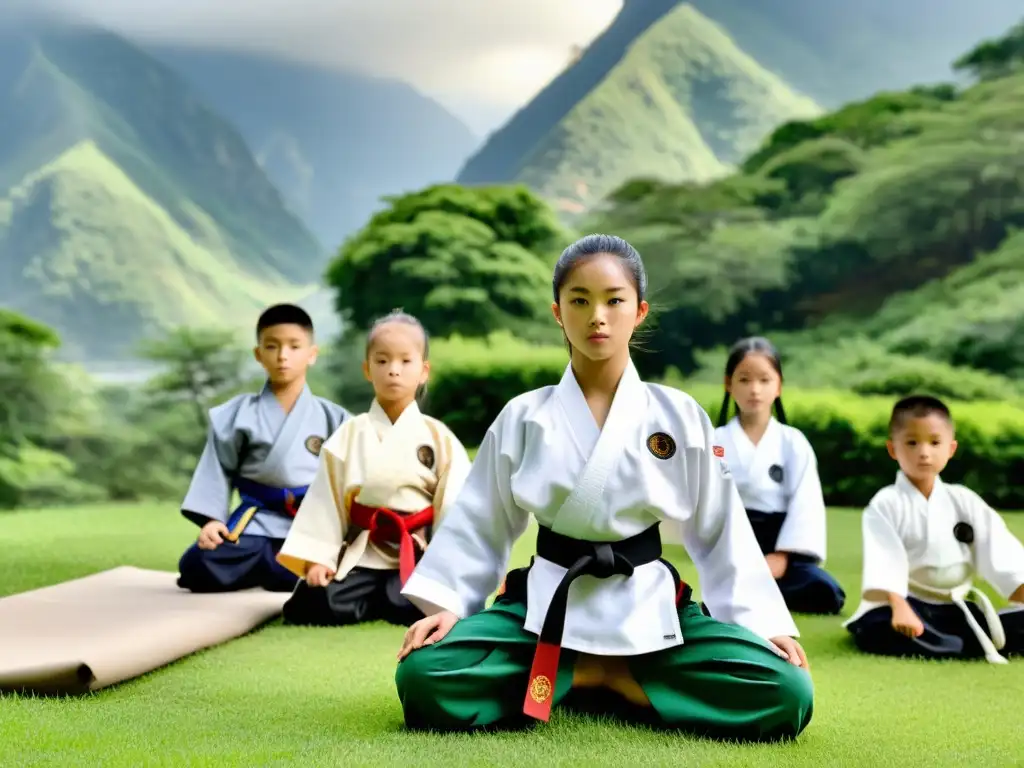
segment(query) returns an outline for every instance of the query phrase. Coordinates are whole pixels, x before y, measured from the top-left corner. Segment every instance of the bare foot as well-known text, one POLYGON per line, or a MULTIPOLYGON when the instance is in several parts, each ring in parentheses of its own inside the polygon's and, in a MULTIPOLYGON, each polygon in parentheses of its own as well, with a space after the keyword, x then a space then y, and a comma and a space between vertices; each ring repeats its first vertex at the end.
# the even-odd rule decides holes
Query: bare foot
POLYGON ((619 657, 608 657, 605 669, 605 684, 608 688, 622 696, 631 703, 638 706, 647 707, 651 706, 649 699, 633 675, 626 659, 619 657))
POLYGON ((580 688, 593 688, 602 687, 605 682, 605 671, 601 657, 579 653, 574 670, 573 687, 580 688))
POLYGON ((620 657, 595 656, 580 653, 574 671, 573 688, 594 688, 603 687, 613 691, 637 706, 650 707, 650 701, 642 688, 632 675, 627 660, 620 657))

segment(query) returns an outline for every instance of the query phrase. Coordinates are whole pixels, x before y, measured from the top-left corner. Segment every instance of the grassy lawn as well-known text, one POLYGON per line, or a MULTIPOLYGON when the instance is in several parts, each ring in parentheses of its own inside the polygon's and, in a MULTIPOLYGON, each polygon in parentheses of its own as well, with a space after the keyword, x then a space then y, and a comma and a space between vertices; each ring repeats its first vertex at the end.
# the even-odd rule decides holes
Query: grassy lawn
MULTIPOLYGON (((395 656, 403 629, 380 624, 341 629, 291 628, 274 623, 248 636, 188 658, 123 685, 82 698, 66 700, 0 697, 0 765, 213 766, 327 765, 332 766, 606 765, 725 766, 905 766, 909 764, 1022 766, 1020 698, 1024 685, 1024 660, 1000 668, 983 663, 937 663, 874 659, 856 654, 836 618, 798 618, 816 686, 815 717, 798 742, 782 745, 724 745, 556 712, 550 724, 524 734, 442 737, 405 733, 394 685, 395 656)), ((34 511, 0 515, 0 594, 11 594, 124 564, 171 570, 196 531, 169 504, 34 511)), ((859 514, 835 509, 830 517, 831 568, 849 594, 846 616, 855 609, 860 570, 859 514)), ((533 539, 527 534, 516 549, 515 562, 528 560, 533 539)), ((679 552, 671 553, 686 578, 694 579, 693 569, 679 552)), ((1006 516, 1016 533, 1024 537, 1024 514, 1006 516)))

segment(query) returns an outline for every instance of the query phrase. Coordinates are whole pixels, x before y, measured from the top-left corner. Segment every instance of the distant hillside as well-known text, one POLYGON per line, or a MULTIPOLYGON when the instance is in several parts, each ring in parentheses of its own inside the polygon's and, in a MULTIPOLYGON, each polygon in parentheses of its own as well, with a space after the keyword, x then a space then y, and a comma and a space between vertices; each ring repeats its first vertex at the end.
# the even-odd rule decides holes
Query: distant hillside
POLYGON ((325 255, 323 247, 287 207, 250 152, 241 136, 212 110, 179 77, 124 40, 104 32, 76 29, 36 28, 0 32, 0 284, 0 303, 55 326, 65 341, 64 356, 80 359, 115 359, 131 355, 138 338, 170 324, 189 323, 248 326, 261 305, 270 300, 295 295, 320 276, 325 255))
POLYGON ((150 45, 147 50, 185 77, 205 99, 240 130, 264 169, 291 205, 331 251, 340 246, 345 237, 363 225, 380 205, 380 196, 402 193, 452 179, 479 141, 466 126, 437 103, 402 82, 350 72, 328 71, 312 66, 241 53, 150 45))
POLYGON ((736 47, 722 30, 690 6, 656 1, 642 6, 628 4, 614 24, 591 47, 584 56, 497 134, 466 166, 458 180, 475 184, 505 173, 561 204, 565 210, 582 210, 631 177, 656 177, 671 181, 708 179, 728 173, 729 167, 758 145, 764 135, 785 120, 814 116, 820 111, 813 101, 794 92, 736 47), (565 106, 564 113, 546 112, 545 107, 556 100, 565 106), (545 116, 551 124, 543 130, 545 116))
POLYGON ((749 152, 782 119, 807 113, 804 95, 829 108, 885 90, 951 79, 950 61, 982 38, 1000 34, 1022 14, 1020 0, 991 0, 973 4, 955 0, 866 0, 854 3, 837 0, 626 0, 618 17, 573 66, 557 77, 501 129, 493 134, 461 170, 457 181, 469 184, 526 181, 540 191, 562 199, 563 208, 572 210, 609 188, 596 177, 619 178, 617 164, 634 169, 628 176, 699 181, 717 173, 749 152), (708 112, 720 119, 723 102, 733 114, 725 131, 708 112))
POLYGON ((951 79, 950 62, 981 39, 1001 34, 1024 14, 1024 5, 1018 0, 982 0, 976 3, 959 0, 717 0, 685 0, 724 28, 741 49, 793 86, 830 108, 885 90, 897 90, 951 79))
POLYGON ((998 41, 956 53, 958 79, 976 81, 966 86, 936 85, 882 93, 811 119, 783 124, 729 176, 704 184, 662 184, 636 180, 620 189, 587 223, 588 228, 614 231, 639 246, 661 309, 638 364, 649 376, 669 367, 720 382, 726 348, 740 337, 756 333, 771 336, 784 354, 788 382, 890 395, 926 390, 949 398, 1006 400, 1024 398, 1024 45, 1023 22, 998 41))

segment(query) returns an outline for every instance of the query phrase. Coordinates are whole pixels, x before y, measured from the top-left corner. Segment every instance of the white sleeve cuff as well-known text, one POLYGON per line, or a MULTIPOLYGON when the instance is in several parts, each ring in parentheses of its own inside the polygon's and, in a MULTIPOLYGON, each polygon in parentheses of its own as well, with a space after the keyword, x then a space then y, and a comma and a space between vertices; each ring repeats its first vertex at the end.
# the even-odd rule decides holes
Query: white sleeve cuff
POLYGON ((401 593, 427 616, 433 615, 447 610, 461 619, 465 618, 468 611, 462 599, 457 592, 438 582, 419 574, 414 571, 401 593))

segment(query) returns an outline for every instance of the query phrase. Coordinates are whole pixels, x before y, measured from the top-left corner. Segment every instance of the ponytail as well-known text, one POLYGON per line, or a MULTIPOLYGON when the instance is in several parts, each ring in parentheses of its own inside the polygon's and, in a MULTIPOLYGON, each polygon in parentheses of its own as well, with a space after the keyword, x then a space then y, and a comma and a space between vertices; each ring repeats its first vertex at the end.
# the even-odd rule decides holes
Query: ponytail
POLYGON ((717 427, 721 427, 726 425, 728 421, 728 411, 730 403, 730 394, 726 390, 719 413, 717 427))
POLYGON ((788 423, 782 401, 781 396, 774 400, 774 406, 776 418, 781 424, 785 425, 788 423))

